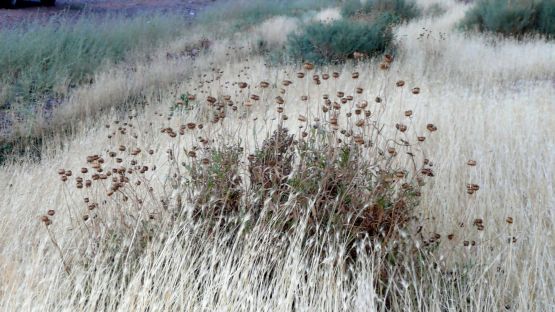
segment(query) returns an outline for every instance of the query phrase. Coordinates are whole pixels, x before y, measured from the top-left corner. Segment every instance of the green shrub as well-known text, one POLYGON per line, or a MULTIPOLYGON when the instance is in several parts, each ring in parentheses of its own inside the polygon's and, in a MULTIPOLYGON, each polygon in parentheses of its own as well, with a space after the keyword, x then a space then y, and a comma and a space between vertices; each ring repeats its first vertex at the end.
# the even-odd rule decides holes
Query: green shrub
POLYGON ((537 33, 549 36, 555 35, 555 1, 551 0, 535 0, 531 1, 513 0, 481 0, 476 6, 467 13, 463 21, 462 26, 467 29, 472 28, 482 31, 496 32, 501 34, 520 37, 526 34, 532 34, 537 33))
POLYGON ((369 0, 365 1, 357 0, 347 0, 342 8, 342 14, 347 17, 362 16, 366 16, 379 15, 384 13, 388 13, 394 15, 400 20, 408 20, 412 18, 417 17, 420 13, 415 3, 410 0, 369 0))
POLYGON ((320 64, 325 63, 341 63, 352 57, 354 51, 364 53, 371 57, 382 53, 386 51, 390 45, 393 38, 390 25, 394 17, 388 14, 381 16, 381 17, 372 23, 368 23, 346 20, 337 21, 329 24, 321 23, 315 23, 307 25, 300 33, 290 35, 287 44, 287 49, 290 56, 294 59, 312 62, 320 64))

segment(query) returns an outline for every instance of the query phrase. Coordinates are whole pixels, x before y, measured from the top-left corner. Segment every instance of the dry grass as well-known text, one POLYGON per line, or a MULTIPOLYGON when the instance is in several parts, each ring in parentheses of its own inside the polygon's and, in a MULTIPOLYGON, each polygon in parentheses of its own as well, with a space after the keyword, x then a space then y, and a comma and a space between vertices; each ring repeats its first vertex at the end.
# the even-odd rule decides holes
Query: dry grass
MULTIPOLYGON (((307 71, 299 67, 268 68, 259 57, 242 58, 243 50, 228 42, 215 43, 212 54, 192 68, 192 81, 183 81, 165 94, 147 93, 145 110, 80 122, 73 140, 46 145, 41 163, 6 164, 0 170, 0 308, 7 310, 226 310, 279 311, 283 310, 430 311, 553 311, 555 279, 553 229, 555 141, 549 134, 555 131, 554 43, 531 39, 525 42, 481 36, 463 37, 449 28, 466 8, 453 4, 443 18, 417 20, 399 28, 400 53, 387 71, 381 70, 377 61, 307 71), (197 199, 198 193, 176 182, 175 174, 182 175, 206 154, 198 137, 206 138, 215 148, 240 142, 244 159, 262 146, 262 141, 273 133, 285 113, 289 118, 283 122, 298 139, 306 129, 296 127, 320 118, 323 126, 333 125, 322 111, 324 93, 336 98, 338 90, 356 98, 354 102, 366 99, 384 128, 383 138, 403 138, 396 124, 406 125, 411 143, 420 135, 426 136, 424 148, 415 150, 431 160, 434 175, 421 190, 422 194, 413 214, 418 221, 404 229, 411 238, 423 224, 422 239, 410 240, 415 244, 435 239, 432 249, 423 254, 424 260, 407 256, 395 259, 394 266, 379 253, 363 253, 347 264, 344 237, 323 229, 316 240, 307 235, 311 218, 300 218, 286 234, 262 222, 249 223, 252 213, 235 219, 239 235, 206 222, 176 222, 171 214, 158 213, 188 202, 184 194, 197 199), (140 180, 142 185, 126 186, 130 199, 123 204, 120 192, 109 196, 111 180, 95 181, 94 187, 77 189, 76 176, 91 176, 94 160, 87 164, 87 156, 97 154, 105 157, 105 169, 112 166, 111 150, 123 155, 128 168, 132 159, 150 168, 142 175, 129 175, 133 182, 140 180), (205 101, 209 95, 223 102, 228 94, 234 105, 226 106, 224 119, 212 124, 215 108, 205 101), (284 113, 277 113, 275 99, 284 79, 293 81, 284 95, 284 113), (311 75, 338 72, 341 78, 313 82, 311 75), (52 225, 46 228, 39 219, 53 208, 52 225), (57 171, 61 168, 73 171, 66 183, 61 182, 57 171), (227 63, 210 65, 213 60, 224 59, 225 53, 235 55, 227 63), (185 127, 183 136, 179 132, 180 126, 195 122, 195 131, 185 127), (175 106, 181 95, 196 94, 195 100, 182 100, 175 106), (468 195, 468 184, 479 184, 479 190, 468 195), (431 36, 420 36, 423 26, 431 30, 431 36), (250 86, 243 90, 232 82, 245 82, 250 86), (439 130, 428 134, 430 122, 439 130), (418 96, 410 92, 415 86, 421 88, 418 96), (269 88, 259 88, 261 80, 269 83, 269 88), (297 72, 307 72, 303 79, 296 78, 297 72), (261 99, 253 101, 248 94, 257 94, 261 99), (402 88, 395 85, 400 79, 406 82, 402 88), (377 96, 383 98, 380 104, 371 101, 377 96), (468 166, 468 160, 476 160, 476 166, 468 166), (89 211, 90 202, 100 205, 89 211), (350 78, 353 72, 360 73, 357 79, 350 78), (131 155, 136 146, 142 152, 131 155), (101 222, 92 222, 94 213, 101 222), (87 213, 89 221, 79 221, 87 213), (82 166, 91 171, 81 174, 82 166)), ((277 202, 265 201, 262 207, 294 211, 294 201, 277 202)), ((233 177, 204 201, 223 198, 221 188, 235 183, 233 177)), ((159 72, 180 72, 170 63, 161 63, 159 72)), ((248 178, 247 160, 233 172, 248 178)), ((410 158, 403 155, 396 164, 408 168, 410 158)))

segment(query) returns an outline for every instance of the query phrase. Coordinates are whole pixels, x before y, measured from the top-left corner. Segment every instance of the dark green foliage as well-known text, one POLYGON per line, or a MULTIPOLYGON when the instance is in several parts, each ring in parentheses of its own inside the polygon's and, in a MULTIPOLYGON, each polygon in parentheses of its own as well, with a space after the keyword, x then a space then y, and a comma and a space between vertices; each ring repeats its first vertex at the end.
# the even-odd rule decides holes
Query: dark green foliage
POLYGON ((533 34, 537 33, 549 36, 555 35, 555 0, 534 0, 530 1, 518 0, 481 0, 476 6, 467 13, 462 24, 465 28, 473 28, 482 31, 487 31, 500 33, 506 35, 520 37, 526 34, 533 34))
POLYGON ((410 0, 369 0, 363 3, 359 0, 347 0, 342 9, 342 14, 347 17, 364 16, 378 16, 384 13, 388 13, 397 17, 400 21, 407 20, 418 16, 420 12, 415 3, 410 0))
POLYGON ((541 2, 539 7, 538 26, 538 31, 543 34, 546 34, 550 36, 555 36, 555 0, 545 0, 541 2))
POLYGON ((288 40, 287 45, 288 52, 291 57, 295 59, 313 62, 318 64, 327 63, 341 63, 352 57, 353 52, 365 53, 369 56, 374 56, 382 53, 386 51, 390 45, 393 38, 390 26, 395 17, 387 14, 382 16, 378 19, 371 23, 360 22, 347 20, 341 20, 329 24, 321 23, 315 23, 307 25, 301 33, 291 35, 288 40))

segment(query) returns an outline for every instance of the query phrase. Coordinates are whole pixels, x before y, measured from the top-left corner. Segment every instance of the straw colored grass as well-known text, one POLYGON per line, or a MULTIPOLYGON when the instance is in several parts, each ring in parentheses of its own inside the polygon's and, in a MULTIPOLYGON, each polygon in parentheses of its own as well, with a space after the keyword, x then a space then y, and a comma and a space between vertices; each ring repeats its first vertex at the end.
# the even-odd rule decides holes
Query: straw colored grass
MULTIPOLYGON (((555 140, 549 134, 555 131, 554 43, 531 39, 522 42, 483 35, 465 37, 450 29, 467 8, 454 4, 443 17, 416 20, 396 30, 400 48, 388 71, 380 70, 379 60, 335 67, 317 67, 310 72, 300 66, 268 67, 260 57, 249 57, 248 62, 231 42, 218 43, 211 55, 197 61, 197 68, 187 67, 194 78, 182 81, 168 92, 146 94, 144 109, 75 123, 75 137, 44 145, 42 161, 2 165, 0 173, 0 307, 6 310, 75 311, 113 310, 320 311, 352 310, 357 311, 550 311, 555 307, 554 227, 555 140), (283 96, 288 128, 297 136, 300 114, 311 122, 321 114, 323 94, 336 95, 338 91, 370 99, 382 97, 381 106, 373 103, 372 110, 378 112, 386 134, 395 136, 400 123, 426 137, 422 151, 432 163, 434 176, 421 188, 422 195, 414 214, 421 223, 426 241, 437 232, 439 241, 423 260, 405 256, 393 265, 374 253, 362 254, 349 264, 343 256, 346 244, 330 232, 323 231, 317 239, 307 241, 304 219, 286 235, 260 223, 238 228, 241 238, 202 222, 167 222, 151 240, 144 222, 165 204, 150 197, 141 183, 125 205, 106 195, 111 183, 101 181, 92 188, 76 189, 75 176, 89 176, 80 171, 87 163, 87 156, 101 153, 109 164, 109 151, 115 151, 150 167, 142 182, 152 186, 154 193, 176 204, 182 185, 173 187, 173 178, 182 161, 190 165, 193 146, 198 144, 198 136, 223 144, 241 141, 247 158, 278 125, 275 97, 285 78, 293 81, 283 96), (198 129, 199 119, 215 117, 206 97, 222 98, 230 94, 238 111, 229 106, 224 120, 198 129), (108 222, 98 227, 76 226, 76 219, 91 213, 83 197, 99 203, 98 214, 108 222), (338 72, 341 79, 328 78, 315 85, 311 75, 338 72), (40 219, 53 208, 52 225, 46 228, 40 219), (58 169, 73 170, 66 183, 59 180, 58 169), (208 64, 233 51, 238 51, 223 64, 208 64), (196 122, 197 128, 179 134, 180 125, 196 122), (139 249, 124 249, 142 238, 148 242, 139 249), (388 268, 396 279, 381 277, 382 268, 388 268), (480 190, 468 195, 468 184, 478 184, 480 190), (431 30, 431 35, 419 40, 422 27, 431 30), (133 216, 121 227, 120 213, 133 216), (187 108, 181 108, 193 93, 196 97, 187 108), (103 229, 121 229, 122 237, 103 229), (250 87, 241 90, 236 82, 246 82, 250 87), (269 83, 268 88, 259 88, 261 80, 269 83), (430 135, 428 123, 438 128, 430 135), (307 73, 303 79, 295 78, 298 72, 307 73), (130 154, 136 146, 142 150, 136 155, 130 154), (254 93, 260 99, 246 101, 254 93), (421 89, 418 95, 412 93, 414 87, 421 89), (351 79, 353 72, 360 73, 357 79, 351 79), (404 87, 395 86, 402 79, 404 87), (138 209, 137 199, 144 200, 138 209)), ((291 202, 282 202, 282 209, 289 210, 291 202)))

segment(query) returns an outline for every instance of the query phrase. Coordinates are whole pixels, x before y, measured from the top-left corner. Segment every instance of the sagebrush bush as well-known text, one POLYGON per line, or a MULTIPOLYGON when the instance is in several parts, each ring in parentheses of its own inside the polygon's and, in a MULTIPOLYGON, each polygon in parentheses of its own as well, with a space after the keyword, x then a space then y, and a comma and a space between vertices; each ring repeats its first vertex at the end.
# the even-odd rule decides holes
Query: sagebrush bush
POLYGON ((390 27, 393 16, 386 14, 371 23, 361 22, 349 20, 341 20, 330 23, 312 23, 307 25, 298 33, 289 35, 287 46, 288 53, 292 58, 302 60, 313 62, 320 64, 325 63, 341 63, 352 57, 355 52, 366 54, 368 56, 374 56, 385 52, 391 45, 393 35, 390 27))
POLYGON ((342 15, 349 17, 374 17, 384 13, 388 13, 396 17, 397 19, 402 21, 411 19, 418 16, 420 12, 418 8, 414 2, 410 0, 369 0, 365 1, 357 0, 347 0, 342 8, 342 15))
POLYGON ((481 0, 472 9, 468 11, 461 25, 467 29, 475 29, 479 31, 495 32, 505 35, 520 37, 526 34, 542 34, 550 37, 555 35, 555 1, 551 0, 535 0, 531 1, 511 0, 481 0))

